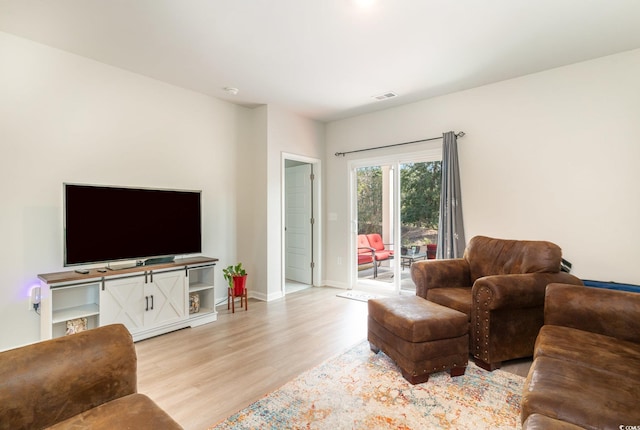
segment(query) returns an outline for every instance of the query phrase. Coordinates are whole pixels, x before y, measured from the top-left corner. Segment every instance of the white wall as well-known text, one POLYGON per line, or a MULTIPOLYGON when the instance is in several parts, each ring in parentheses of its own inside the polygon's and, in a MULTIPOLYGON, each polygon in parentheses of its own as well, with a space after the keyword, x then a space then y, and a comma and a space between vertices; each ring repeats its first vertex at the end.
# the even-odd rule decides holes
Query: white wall
MULTIPOLYGON (((254 115, 254 128, 261 131, 251 140, 251 146, 240 151, 251 170, 240 174, 247 176, 239 179, 240 193, 253 200, 239 203, 243 209, 239 209, 239 217, 243 217, 239 229, 242 238, 238 240, 238 255, 248 261, 249 268, 248 287, 250 296, 265 300, 278 299, 282 294, 282 195, 282 152, 313 158, 322 159, 325 126, 321 123, 300 116, 280 108, 269 105, 258 108, 254 115)), ((244 164, 241 159, 240 165, 244 164)))
POLYGON ((251 110, 251 124, 247 129, 250 135, 247 139, 242 139, 238 152, 239 156, 236 175, 237 181, 237 220, 238 224, 237 235, 237 259, 224 264, 222 268, 241 261, 248 273, 247 288, 251 297, 267 300, 267 259, 265 259, 267 235, 266 209, 267 203, 267 185, 264 179, 267 175, 267 106, 262 106, 251 110))
MULTIPOLYGON (((38 283, 37 274, 63 270, 62 221, 62 182, 71 182, 203 190, 203 255, 220 258, 221 263, 235 258, 236 224, 236 178, 235 174, 236 144, 245 129, 251 125, 247 109, 9 35, 0 32, 0 200, 0 238, 0 350, 39 340, 39 317, 28 309, 28 290, 38 283)), ((218 270, 215 283, 223 286, 223 278, 218 270)), ((218 289, 218 296, 226 298, 226 290, 218 289)))
MULTIPOLYGON (((640 252, 637 241, 640 236, 640 193, 637 188, 640 181, 640 50, 635 50, 391 109, 331 123, 327 127, 326 170, 326 188, 325 215, 334 214, 338 220, 326 222, 325 265, 327 285, 348 286, 348 268, 337 260, 348 261, 349 247, 348 160, 382 154, 374 152, 335 157, 334 152, 396 143, 437 136, 446 131, 463 131, 468 134, 459 141, 464 218, 467 239, 480 234, 505 238, 550 240, 562 246, 565 257, 574 264, 574 274, 584 279, 608 280, 640 284, 640 273, 637 268, 640 252)), ((392 151, 414 151, 418 145, 392 151)))

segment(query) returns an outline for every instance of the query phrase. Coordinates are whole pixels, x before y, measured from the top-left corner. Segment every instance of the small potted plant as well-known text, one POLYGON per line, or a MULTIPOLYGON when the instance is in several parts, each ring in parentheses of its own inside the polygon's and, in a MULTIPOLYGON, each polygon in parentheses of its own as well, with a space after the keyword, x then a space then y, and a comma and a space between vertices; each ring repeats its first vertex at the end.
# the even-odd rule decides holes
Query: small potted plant
POLYGON ((223 270, 223 275, 229 286, 234 292, 234 296, 241 296, 245 288, 247 275, 246 270, 242 267, 242 263, 238 263, 237 265, 231 265, 224 269, 223 270))

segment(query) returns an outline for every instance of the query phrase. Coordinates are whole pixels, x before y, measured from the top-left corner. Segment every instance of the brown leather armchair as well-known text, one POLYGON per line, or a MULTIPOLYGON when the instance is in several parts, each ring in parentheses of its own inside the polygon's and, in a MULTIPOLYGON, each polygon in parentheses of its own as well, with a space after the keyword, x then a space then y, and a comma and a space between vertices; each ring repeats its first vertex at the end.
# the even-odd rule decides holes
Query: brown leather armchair
POLYGON ((465 313, 469 316, 470 351, 477 365, 491 371, 501 366, 502 361, 532 356, 536 337, 543 324, 545 287, 552 282, 582 285, 582 281, 574 276, 560 271, 562 255, 559 247, 551 242, 508 240, 477 236, 468 243, 463 258, 458 259, 418 261, 411 265, 411 275, 416 287, 416 294, 431 301, 465 313))
POLYGON ((131 335, 122 324, 114 324, 5 351, 0 353, 0 430, 37 429, 81 429, 183 429, 150 398, 137 392, 137 357, 131 335))

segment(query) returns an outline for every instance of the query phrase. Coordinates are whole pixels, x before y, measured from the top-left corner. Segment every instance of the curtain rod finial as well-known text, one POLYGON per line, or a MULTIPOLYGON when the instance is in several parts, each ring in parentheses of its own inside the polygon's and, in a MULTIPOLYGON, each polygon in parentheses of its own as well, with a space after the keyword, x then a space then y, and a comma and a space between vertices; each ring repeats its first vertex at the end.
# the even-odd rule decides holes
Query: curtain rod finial
POLYGON ((459 132, 458 132, 456 136, 458 137, 462 137, 465 136, 465 132, 461 131, 459 132))

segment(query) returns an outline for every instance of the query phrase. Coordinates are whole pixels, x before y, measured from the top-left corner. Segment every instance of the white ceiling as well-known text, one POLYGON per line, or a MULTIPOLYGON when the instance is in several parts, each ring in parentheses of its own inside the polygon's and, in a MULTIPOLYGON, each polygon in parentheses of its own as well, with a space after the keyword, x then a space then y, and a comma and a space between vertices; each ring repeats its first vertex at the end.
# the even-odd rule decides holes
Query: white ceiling
POLYGON ((453 92, 640 47, 640 0, 151 0, 0 0, 0 30, 179 86, 244 105, 274 104, 315 119, 329 121, 453 92), (397 93, 399 97, 377 102, 371 97, 390 91, 397 93), (223 87, 237 87, 241 91, 235 96, 225 93, 223 87))

